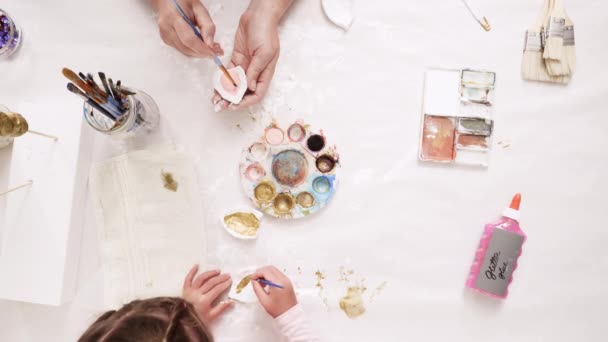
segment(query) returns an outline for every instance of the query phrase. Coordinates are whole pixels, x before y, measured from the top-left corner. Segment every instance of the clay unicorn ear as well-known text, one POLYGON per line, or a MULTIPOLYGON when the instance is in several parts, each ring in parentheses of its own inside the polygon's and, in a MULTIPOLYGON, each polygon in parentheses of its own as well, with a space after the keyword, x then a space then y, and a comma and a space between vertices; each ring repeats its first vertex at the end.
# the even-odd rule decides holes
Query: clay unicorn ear
POLYGON ((223 73, 219 68, 214 74, 213 83, 215 89, 220 95, 224 99, 234 104, 239 104, 241 101, 247 89, 247 79, 244 71, 241 65, 227 70, 236 83, 236 87, 232 83, 223 73))

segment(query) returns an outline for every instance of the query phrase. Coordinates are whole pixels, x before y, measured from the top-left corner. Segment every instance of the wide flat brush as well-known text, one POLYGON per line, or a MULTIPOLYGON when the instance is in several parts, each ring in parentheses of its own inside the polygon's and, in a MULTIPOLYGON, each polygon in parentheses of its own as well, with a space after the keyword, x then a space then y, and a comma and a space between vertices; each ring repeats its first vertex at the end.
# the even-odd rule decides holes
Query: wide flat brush
MULTIPOLYGON (((172 0, 174 5, 179 12, 182 17, 188 24, 191 28, 197 37, 205 44, 204 40, 198 28, 190 19, 183 10, 176 0, 172 0)), ((215 63, 235 87, 239 87, 235 81, 231 76, 217 55, 217 54, 213 53, 213 59, 215 63)))

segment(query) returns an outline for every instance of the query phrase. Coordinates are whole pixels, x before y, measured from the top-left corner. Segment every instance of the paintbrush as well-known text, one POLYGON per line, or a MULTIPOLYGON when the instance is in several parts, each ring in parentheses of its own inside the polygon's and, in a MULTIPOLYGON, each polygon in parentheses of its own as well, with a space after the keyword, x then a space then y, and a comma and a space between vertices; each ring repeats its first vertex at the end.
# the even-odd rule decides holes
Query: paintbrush
POLYGON ((81 97, 85 102, 98 111, 114 122, 117 119, 110 112, 100 105, 91 99, 87 94, 82 91, 72 83, 68 83, 67 85, 67 89, 71 92, 81 97))
MULTIPOLYGON (((191 28, 195 34, 202 42, 206 44, 198 28, 190 19, 183 10, 176 0, 172 0, 174 5, 179 12, 182 17, 188 24, 191 28)), ((231 76, 217 55, 213 51, 213 59, 215 63, 236 88, 238 87, 236 82, 231 76)))
POLYGON ((262 284, 265 285, 282 289, 284 289, 284 287, 282 286, 262 278, 258 278, 260 279, 255 279, 253 280, 257 281, 262 284))
POLYGON ((462 1, 470 13, 473 17, 481 26, 485 31, 489 31, 491 30, 491 26, 485 16, 482 17, 482 19, 479 19, 470 6, 467 2, 466 0, 462 0, 462 1))
POLYGON ((107 102, 107 99, 102 97, 95 94, 95 92, 85 81, 81 80, 77 74, 71 70, 67 68, 63 68, 62 72, 65 77, 76 85, 85 92, 90 94, 91 96, 95 98, 96 102, 104 103, 107 102))
POLYGON ((107 94, 111 94, 111 91, 108 85, 107 80, 105 74, 106 73, 100 72, 98 74, 102 82, 103 88, 104 86, 105 91, 107 94))

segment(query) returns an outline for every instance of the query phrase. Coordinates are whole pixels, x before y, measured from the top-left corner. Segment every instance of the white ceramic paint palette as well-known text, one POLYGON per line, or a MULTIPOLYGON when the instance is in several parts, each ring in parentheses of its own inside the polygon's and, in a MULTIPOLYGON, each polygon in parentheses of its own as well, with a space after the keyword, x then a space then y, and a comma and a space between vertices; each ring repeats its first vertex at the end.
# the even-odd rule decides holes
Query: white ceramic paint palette
POLYGON ((262 137, 248 146, 243 151, 240 164, 240 175, 243 188, 246 194, 257 208, 272 216, 286 219, 299 218, 312 214, 325 207, 334 194, 337 186, 336 171, 340 165, 338 156, 335 146, 330 147, 322 131, 316 132, 302 122, 299 121, 283 128, 274 123, 266 128, 262 137))

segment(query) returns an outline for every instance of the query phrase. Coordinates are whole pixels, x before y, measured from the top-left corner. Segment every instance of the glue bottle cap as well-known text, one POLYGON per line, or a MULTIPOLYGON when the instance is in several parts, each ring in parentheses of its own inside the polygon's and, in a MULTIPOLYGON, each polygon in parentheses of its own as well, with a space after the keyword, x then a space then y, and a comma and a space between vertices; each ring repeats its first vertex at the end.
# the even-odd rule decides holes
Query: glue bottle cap
POLYGON ((503 216, 508 217, 517 221, 519 221, 520 215, 519 209, 521 201, 521 194, 517 193, 513 198, 509 207, 503 212, 503 216))

